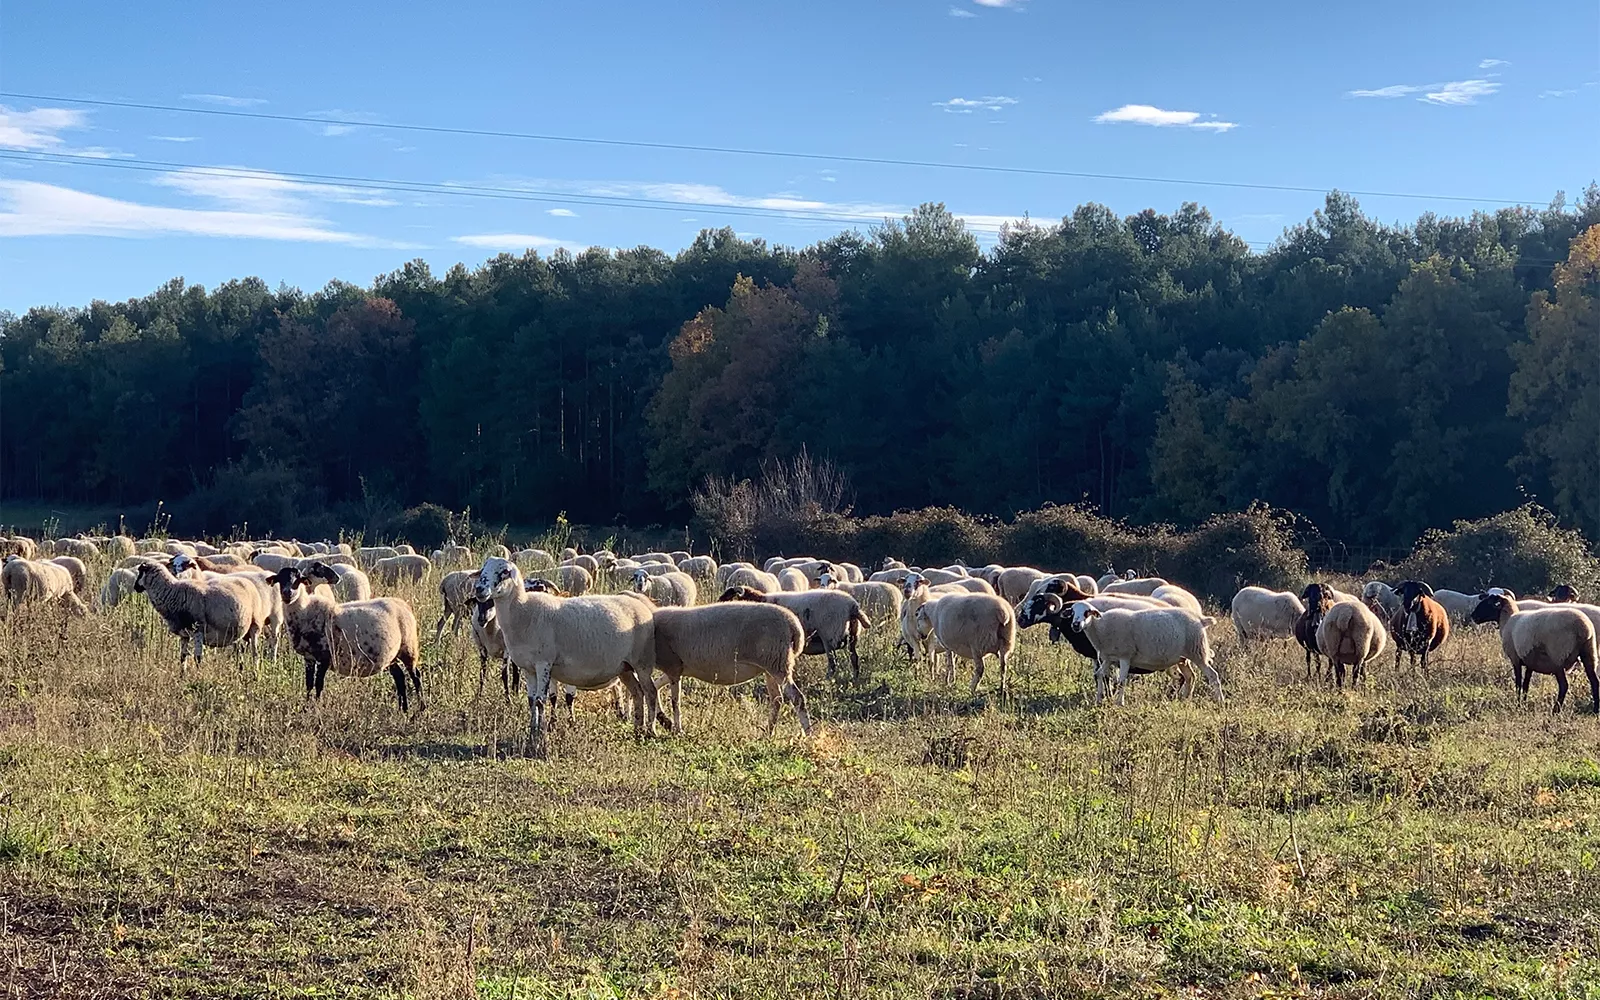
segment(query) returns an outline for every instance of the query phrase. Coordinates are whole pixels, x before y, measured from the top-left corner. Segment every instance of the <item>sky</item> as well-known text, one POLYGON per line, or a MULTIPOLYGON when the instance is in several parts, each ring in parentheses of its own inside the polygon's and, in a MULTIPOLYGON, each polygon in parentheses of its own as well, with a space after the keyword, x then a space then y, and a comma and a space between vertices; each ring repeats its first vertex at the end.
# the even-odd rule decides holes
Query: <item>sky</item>
POLYGON ((1534 9, 1492 0, 1340 3, 975 0, 718 4, 596 0, 584 4, 466 0, 447 6, 282 1, 270 5, 0 1, 0 311, 138 297, 176 276, 208 286, 249 275, 314 291, 334 278, 364 284, 416 257, 441 271, 508 252, 650 245, 675 253, 708 226, 795 247, 902 215, 921 202, 944 202, 988 245, 1006 220, 1054 221, 1087 201, 1127 214, 1197 202, 1259 250, 1316 210, 1330 188, 1357 192, 1366 211, 1388 222, 1547 201, 1600 178, 1600 5, 1591 0, 1549 0, 1534 9))

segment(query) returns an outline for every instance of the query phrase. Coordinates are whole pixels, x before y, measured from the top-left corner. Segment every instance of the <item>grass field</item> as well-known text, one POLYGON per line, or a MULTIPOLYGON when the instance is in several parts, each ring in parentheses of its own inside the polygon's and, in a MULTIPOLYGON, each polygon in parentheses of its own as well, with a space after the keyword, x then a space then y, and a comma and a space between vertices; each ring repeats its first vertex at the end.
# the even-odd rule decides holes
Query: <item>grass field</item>
MULTIPOLYGON (((1339 693, 1305 682, 1298 654, 1284 647, 1241 653, 1225 623, 1216 629, 1229 703, 1170 701, 1159 678, 1138 682, 1126 708, 1094 708, 1083 660, 1030 631, 1014 664, 1012 703, 945 688, 891 657, 885 628, 870 642, 863 685, 831 687, 810 659, 804 677, 820 732, 804 741, 787 711, 774 738, 760 736, 761 703, 718 690, 685 690, 686 735, 636 742, 595 698, 553 736, 548 760, 525 759, 526 700, 502 701, 495 677, 481 696, 468 637, 427 653, 426 711, 401 718, 387 679, 331 680, 322 704, 303 712, 299 662, 239 666, 227 652, 178 677, 175 644, 141 600, 61 629, 48 615, 20 613, 0 624, 0 984, 5 997, 945 997, 1600 997, 1600 729, 1580 679, 1563 716, 1550 717, 1551 681, 1539 680, 1532 703, 1516 704, 1493 632, 1452 639, 1429 684, 1380 660, 1364 690, 1339 693)), ((429 633, 438 599, 426 589, 411 594, 429 633)))

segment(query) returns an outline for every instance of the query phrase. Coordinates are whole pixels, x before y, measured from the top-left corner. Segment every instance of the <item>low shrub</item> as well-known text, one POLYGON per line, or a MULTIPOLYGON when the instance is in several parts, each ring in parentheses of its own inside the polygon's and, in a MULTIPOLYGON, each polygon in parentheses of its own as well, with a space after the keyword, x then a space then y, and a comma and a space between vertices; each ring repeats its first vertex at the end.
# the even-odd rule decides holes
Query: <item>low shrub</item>
POLYGON ((1571 584, 1590 600, 1600 589, 1600 563, 1579 531, 1561 527, 1550 512, 1533 503, 1476 521, 1457 521, 1449 531, 1434 529, 1425 533, 1410 556, 1394 568, 1398 577, 1424 579, 1434 586, 1471 592, 1490 586, 1504 586, 1524 595, 1543 594, 1558 584, 1571 584))

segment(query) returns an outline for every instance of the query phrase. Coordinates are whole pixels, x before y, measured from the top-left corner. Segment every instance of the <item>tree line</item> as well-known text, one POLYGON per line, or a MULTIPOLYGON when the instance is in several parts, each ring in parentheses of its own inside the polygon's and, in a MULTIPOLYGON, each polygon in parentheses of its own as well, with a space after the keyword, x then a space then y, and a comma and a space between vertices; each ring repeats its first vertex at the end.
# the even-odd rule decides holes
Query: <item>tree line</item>
POLYGON ((1010 226, 988 252, 943 205, 796 250, 709 229, 675 256, 651 248, 499 257, 438 275, 416 260, 362 288, 338 281, 310 294, 245 278, 208 290, 176 278, 144 298, 0 316, 0 496, 99 505, 166 501, 179 531, 330 530, 369 523, 376 512, 432 501, 496 522, 685 523, 692 495, 710 476, 734 483, 803 450, 844 472, 848 504, 860 514, 939 504, 997 516, 1050 503, 1084 503, 1129 522, 1191 524, 1259 500, 1301 513, 1329 536, 1367 544, 1408 545, 1426 529, 1540 500, 1565 523, 1600 538, 1600 187, 1591 184, 1576 203, 1385 225, 1342 194, 1258 253, 1196 205, 1123 217, 1091 203, 1055 224, 1010 226))

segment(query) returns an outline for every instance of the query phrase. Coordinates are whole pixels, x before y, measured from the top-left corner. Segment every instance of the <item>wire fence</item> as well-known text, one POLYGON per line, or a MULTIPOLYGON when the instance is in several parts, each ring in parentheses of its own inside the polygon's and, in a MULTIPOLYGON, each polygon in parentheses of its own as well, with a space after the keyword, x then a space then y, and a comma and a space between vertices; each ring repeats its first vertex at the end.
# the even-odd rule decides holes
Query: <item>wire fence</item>
POLYGON ((1369 545, 1350 545, 1336 540, 1320 539, 1302 541, 1302 546, 1307 553, 1310 568, 1315 572, 1344 574, 1356 576, 1366 575, 1371 568, 1380 563, 1392 566, 1406 559, 1412 553, 1409 547, 1369 545))

